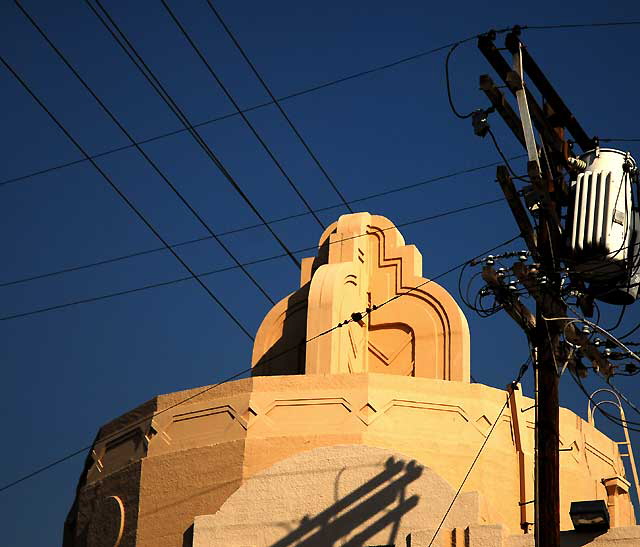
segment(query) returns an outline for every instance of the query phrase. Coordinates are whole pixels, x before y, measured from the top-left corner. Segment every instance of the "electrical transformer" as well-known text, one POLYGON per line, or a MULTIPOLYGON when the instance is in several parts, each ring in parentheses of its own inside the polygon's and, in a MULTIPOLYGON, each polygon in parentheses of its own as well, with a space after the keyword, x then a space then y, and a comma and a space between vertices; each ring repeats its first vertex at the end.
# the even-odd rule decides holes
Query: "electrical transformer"
POLYGON ((636 163, 629 153, 613 149, 597 148, 582 155, 576 163, 581 170, 572 186, 573 201, 568 213, 570 264, 572 270, 589 283, 590 292, 598 299, 613 304, 628 304, 634 302, 638 294, 640 250, 640 220, 637 208, 634 204, 632 183, 636 180, 636 163))

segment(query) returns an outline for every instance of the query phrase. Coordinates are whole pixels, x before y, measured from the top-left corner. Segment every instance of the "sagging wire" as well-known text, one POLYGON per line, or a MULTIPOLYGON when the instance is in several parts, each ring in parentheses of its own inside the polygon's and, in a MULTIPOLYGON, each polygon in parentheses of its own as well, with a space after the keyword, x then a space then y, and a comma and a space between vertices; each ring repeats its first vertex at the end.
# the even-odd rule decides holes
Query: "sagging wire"
MULTIPOLYGON (((530 178, 523 176, 518 176, 515 172, 506 156, 503 152, 491 128, 487 124, 486 133, 490 136, 493 143, 500 157, 506 166, 510 173, 512 178, 525 182, 530 182, 530 178)), ((489 112, 488 110, 484 112, 489 112)))
MULTIPOLYGON (((432 546, 453 506, 458 498, 465 484, 486 446, 491 436, 509 403, 509 393, 504 403, 497 415, 492 425, 472 462, 451 501, 432 537, 427 547, 432 546)), ((529 366, 529 360, 521 366, 518 375, 511 384, 511 389, 519 389, 518 386, 529 366)))
POLYGON ((635 426, 640 426, 640 423, 629 420, 623 420, 608 412, 598 405, 596 403, 591 395, 584 386, 580 377, 573 371, 569 367, 570 376, 585 396, 604 417, 616 425, 622 427, 626 427, 631 431, 640 433, 640 428, 634 427, 635 426))

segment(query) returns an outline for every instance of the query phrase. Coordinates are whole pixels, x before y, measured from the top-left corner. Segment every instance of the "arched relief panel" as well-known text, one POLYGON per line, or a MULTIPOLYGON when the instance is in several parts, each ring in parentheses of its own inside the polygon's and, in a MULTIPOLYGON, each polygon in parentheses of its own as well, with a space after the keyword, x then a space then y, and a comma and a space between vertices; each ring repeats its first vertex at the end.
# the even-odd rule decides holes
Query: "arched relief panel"
POLYGON ((277 304, 264 320, 258 332, 254 349, 254 366, 281 352, 308 339, 304 356, 291 350, 291 355, 278 357, 280 365, 271 367, 272 373, 301 373, 300 359, 304 358, 304 374, 350 373, 370 371, 462 381, 469 381, 469 334, 466 319, 455 301, 443 288, 421 276, 422 257, 414 245, 405 245, 404 238, 388 219, 366 213, 346 214, 325 230, 320 240, 318 257, 304 261, 301 279, 308 291, 305 295, 296 293, 277 304), (379 305, 398 295, 396 299, 364 316, 362 320, 338 327, 355 312, 363 312, 374 305, 379 305), (305 323, 304 329, 300 324, 284 326, 294 322, 305 323), (301 302, 306 296, 306 306, 301 302))
POLYGON ((439 332, 441 331, 433 317, 425 317, 421 322, 411 321, 414 315, 423 313, 423 306, 409 295, 401 299, 395 300, 371 314, 369 323, 370 335, 369 345, 370 371, 375 372, 385 372, 380 367, 376 367, 373 363, 375 354, 383 353, 389 362, 387 372, 400 374, 400 370, 407 371, 404 375, 448 379, 448 373, 444 369, 438 370, 436 364, 444 362, 442 342, 439 332))
POLYGON ((371 322, 369 326, 368 360, 370 372, 395 374, 406 376, 415 376, 415 366, 416 360, 415 343, 416 339, 413 329, 408 325, 400 323, 386 323, 382 322, 375 326, 371 322))

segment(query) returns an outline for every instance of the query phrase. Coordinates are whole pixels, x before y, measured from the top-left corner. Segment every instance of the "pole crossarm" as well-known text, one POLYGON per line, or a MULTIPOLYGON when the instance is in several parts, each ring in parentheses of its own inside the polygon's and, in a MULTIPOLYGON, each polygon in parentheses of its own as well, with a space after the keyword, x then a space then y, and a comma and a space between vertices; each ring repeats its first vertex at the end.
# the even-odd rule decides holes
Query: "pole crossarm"
POLYGON ((521 262, 516 262, 513 267, 513 271, 517 278, 525 287, 531 296, 536 300, 536 304, 544 309, 549 315, 545 314, 543 319, 547 322, 551 320, 558 323, 564 337, 570 344, 581 351, 591 362, 594 367, 606 377, 609 377, 614 369, 609 361, 603 356, 598 347, 590 341, 589 336, 575 326, 579 319, 573 320, 566 316, 566 306, 560 298, 540 289, 536 271, 521 262))
MULTIPOLYGON (((478 38, 478 47, 481 52, 489 62, 498 75, 504 82, 515 97, 518 90, 522 88, 523 84, 519 75, 513 71, 508 63, 504 58, 490 37, 483 35, 478 38)), ((552 150, 558 154, 562 154, 565 148, 562 141, 549 125, 542 109, 529 89, 525 87, 525 93, 530 112, 536 129, 540 132, 545 143, 552 148, 552 150)))
POLYGON ((594 148, 594 143, 592 138, 590 138, 556 91, 521 41, 517 32, 512 31, 505 37, 505 47, 513 54, 521 50, 523 66, 526 73, 531 80, 543 95, 544 99, 551 107, 561 123, 565 126, 574 138, 576 142, 584 151, 594 148))
POLYGON ((536 235, 526 209, 521 200, 506 166, 500 165, 497 169, 497 179, 503 192, 525 242, 534 257, 538 255, 536 235))
POLYGON ((495 84, 493 80, 490 76, 485 74, 480 76, 480 88, 485 94, 495 109, 501 116, 520 143, 526 148, 526 143, 519 117, 513 109, 505 96, 502 92, 495 84))
POLYGON ((502 305, 504 309, 525 332, 529 335, 535 331, 536 323, 536 319, 533 313, 519 300, 517 296, 512 295, 498 277, 497 273, 493 267, 489 266, 484 266, 482 272, 482 278, 493 291, 497 300, 502 305))

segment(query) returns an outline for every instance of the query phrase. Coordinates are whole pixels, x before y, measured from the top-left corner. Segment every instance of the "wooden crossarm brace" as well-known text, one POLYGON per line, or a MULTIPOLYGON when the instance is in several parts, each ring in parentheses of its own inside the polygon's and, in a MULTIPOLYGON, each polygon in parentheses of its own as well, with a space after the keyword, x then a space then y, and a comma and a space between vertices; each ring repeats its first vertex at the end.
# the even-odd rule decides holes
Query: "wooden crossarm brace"
MULTIPOLYGON (((549 319, 566 316, 566 307, 563 301, 554 298, 541 290, 538 281, 527 265, 520 262, 514 264, 513 269, 516 276, 540 306, 546 311, 545 316, 549 319)), ((568 319, 560 321, 562 330, 567 340, 572 344, 579 347, 583 354, 596 366, 600 373, 606 376, 610 376, 614 369, 607 359, 602 355, 597 347, 591 343, 587 335, 578 330, 575 324, 568 319)))
POLYGON ((526 144, 520 119, 507 100, 505 96, 497 87, 489 75, 480 75, 480 88, 485 94, 495 109, 501 116, 507 125, 526 150, 526 144))
POLYGON ((493 290, 497 300, 499 301, 505 310, 527 334, 531 334, 535 331, 536 319, 532 312, 518 299, 513 297, 499 280, 496 272, 491 266, 484 266, 482 272, 482 278, 493 290))
POLYGON ((536 235, 533 229, 531 222, 511 177, 506 166, 498 166, 496 176, 514 217, 518 225, 520 232, 533 256, 538 256, 537 246, 536 235))

